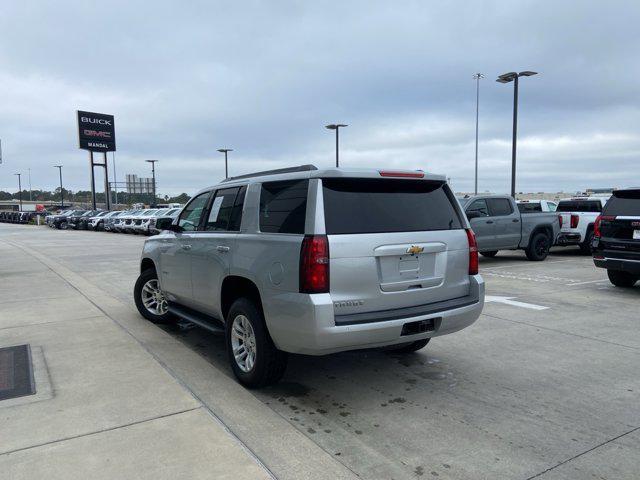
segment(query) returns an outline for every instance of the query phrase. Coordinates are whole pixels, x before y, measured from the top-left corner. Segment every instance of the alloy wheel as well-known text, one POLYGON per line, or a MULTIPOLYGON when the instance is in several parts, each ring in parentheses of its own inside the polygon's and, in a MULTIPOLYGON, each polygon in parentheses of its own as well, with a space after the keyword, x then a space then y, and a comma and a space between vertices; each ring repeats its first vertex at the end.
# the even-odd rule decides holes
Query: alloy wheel
POLYGON ((168 307, 166 299, 159 287, 158 279, 151 279, 145 283, 142 289, 141 294, 142 303, 147 310, 154 315, 160 316, 166 314, 168 310, 168 307))
POLYGON ((231 345, 235 362, 242 371, 246 373, 251 371, 255 365, 256 355, 256 337, 252 325, 246 316, 242 315, 237 315, 233 321, 231 329, 231 345))

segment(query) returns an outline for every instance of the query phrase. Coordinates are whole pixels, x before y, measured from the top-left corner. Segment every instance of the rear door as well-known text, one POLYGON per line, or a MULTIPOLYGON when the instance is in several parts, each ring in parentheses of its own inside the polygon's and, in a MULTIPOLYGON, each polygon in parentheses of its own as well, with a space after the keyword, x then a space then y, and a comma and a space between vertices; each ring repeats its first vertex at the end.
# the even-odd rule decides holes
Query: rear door
POLYGON ((521 238, 521 218, 519 210, 514 209, 512 200, 508 198, 488 198, 487 201, 491 217, 495 223, 495 243, 496 249, 513 249, 519 246, 521 238))
POLYGON ((479 251, 490 251, 496 249, 495 234, 495 222, 490 216, 488 205, 485 199, 476 199, 469 204, 465 210, 467 216, 476 217, 469 219, 470 225, 475 233, 479 251))
POLYGON ((330 291, 332 300, 340 305, 340 314, 362 313, 428 304, 466 296, 469 292, 468 262, 469 258, 468 239, 457 210, 453 205, 456 201, 445 182, 424 180, 344 178, 324 178, 322 182, 325 225, 329 243, 330 269, 330 291))

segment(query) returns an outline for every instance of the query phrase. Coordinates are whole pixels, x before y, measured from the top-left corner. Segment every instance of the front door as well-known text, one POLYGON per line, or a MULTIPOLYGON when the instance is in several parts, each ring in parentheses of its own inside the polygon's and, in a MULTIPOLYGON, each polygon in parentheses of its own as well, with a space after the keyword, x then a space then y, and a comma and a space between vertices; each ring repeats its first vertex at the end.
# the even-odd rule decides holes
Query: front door
POLYGON ((187 305, 192 302, 191 274, 191 256, 194 238, 200 224, 201 218, 211 192, 206 192, 193 198, 182 212, 178 220, 181 231, 173 233, 162 241, 160 257, 160 277, 162 289, 168 296, 170 301, 187 305))
POLYGON ((246 186, 218 190, 213 197, 207 210, 201 231, 196 234, 194 239, 191 258, 192 270, 192 282, 194 305, 199 309, 221 320, 220 296, 223 280, 229 274, 230 266, 238 233, 240 229, 246 186))

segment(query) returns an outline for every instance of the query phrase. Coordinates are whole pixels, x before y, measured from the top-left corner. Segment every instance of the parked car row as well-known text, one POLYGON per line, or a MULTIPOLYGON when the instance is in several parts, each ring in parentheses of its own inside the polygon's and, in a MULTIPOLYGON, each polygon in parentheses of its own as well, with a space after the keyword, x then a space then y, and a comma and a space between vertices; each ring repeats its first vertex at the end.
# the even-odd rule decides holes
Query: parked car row
POLYGON ((30 222, 36 216, 35 212, 4 211, 3 211, 0 211, 0 223, 10 223, 25 224, 30 222))
POLYGON ((153 235, 160 232, 155 223, 162 218, 173 219, 179 212, 181 208, 162 208, 160 209, 141 209, 121 211, 81 210, 73 210, 65 211, 55 215, 50 215, 45 218, 45 223, 50 227, 64 230, 68 229, 83 230, 106 231, 118 233, 129 233, 149 235, 153 235))

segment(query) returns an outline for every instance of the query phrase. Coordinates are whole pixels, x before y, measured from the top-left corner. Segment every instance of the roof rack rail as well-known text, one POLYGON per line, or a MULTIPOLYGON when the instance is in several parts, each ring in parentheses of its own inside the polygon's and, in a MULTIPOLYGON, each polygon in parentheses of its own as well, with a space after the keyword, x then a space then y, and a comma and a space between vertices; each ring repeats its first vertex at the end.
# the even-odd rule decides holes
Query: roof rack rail
POLYGON ((274 175, 288 173, 310 171, 318 170, 318 168, 311 164, 307 164, 298 166, 264 171, 248 174, 231 177, 226 178, 219 183, 222 183, 242 179, 263 176, 274 175))

